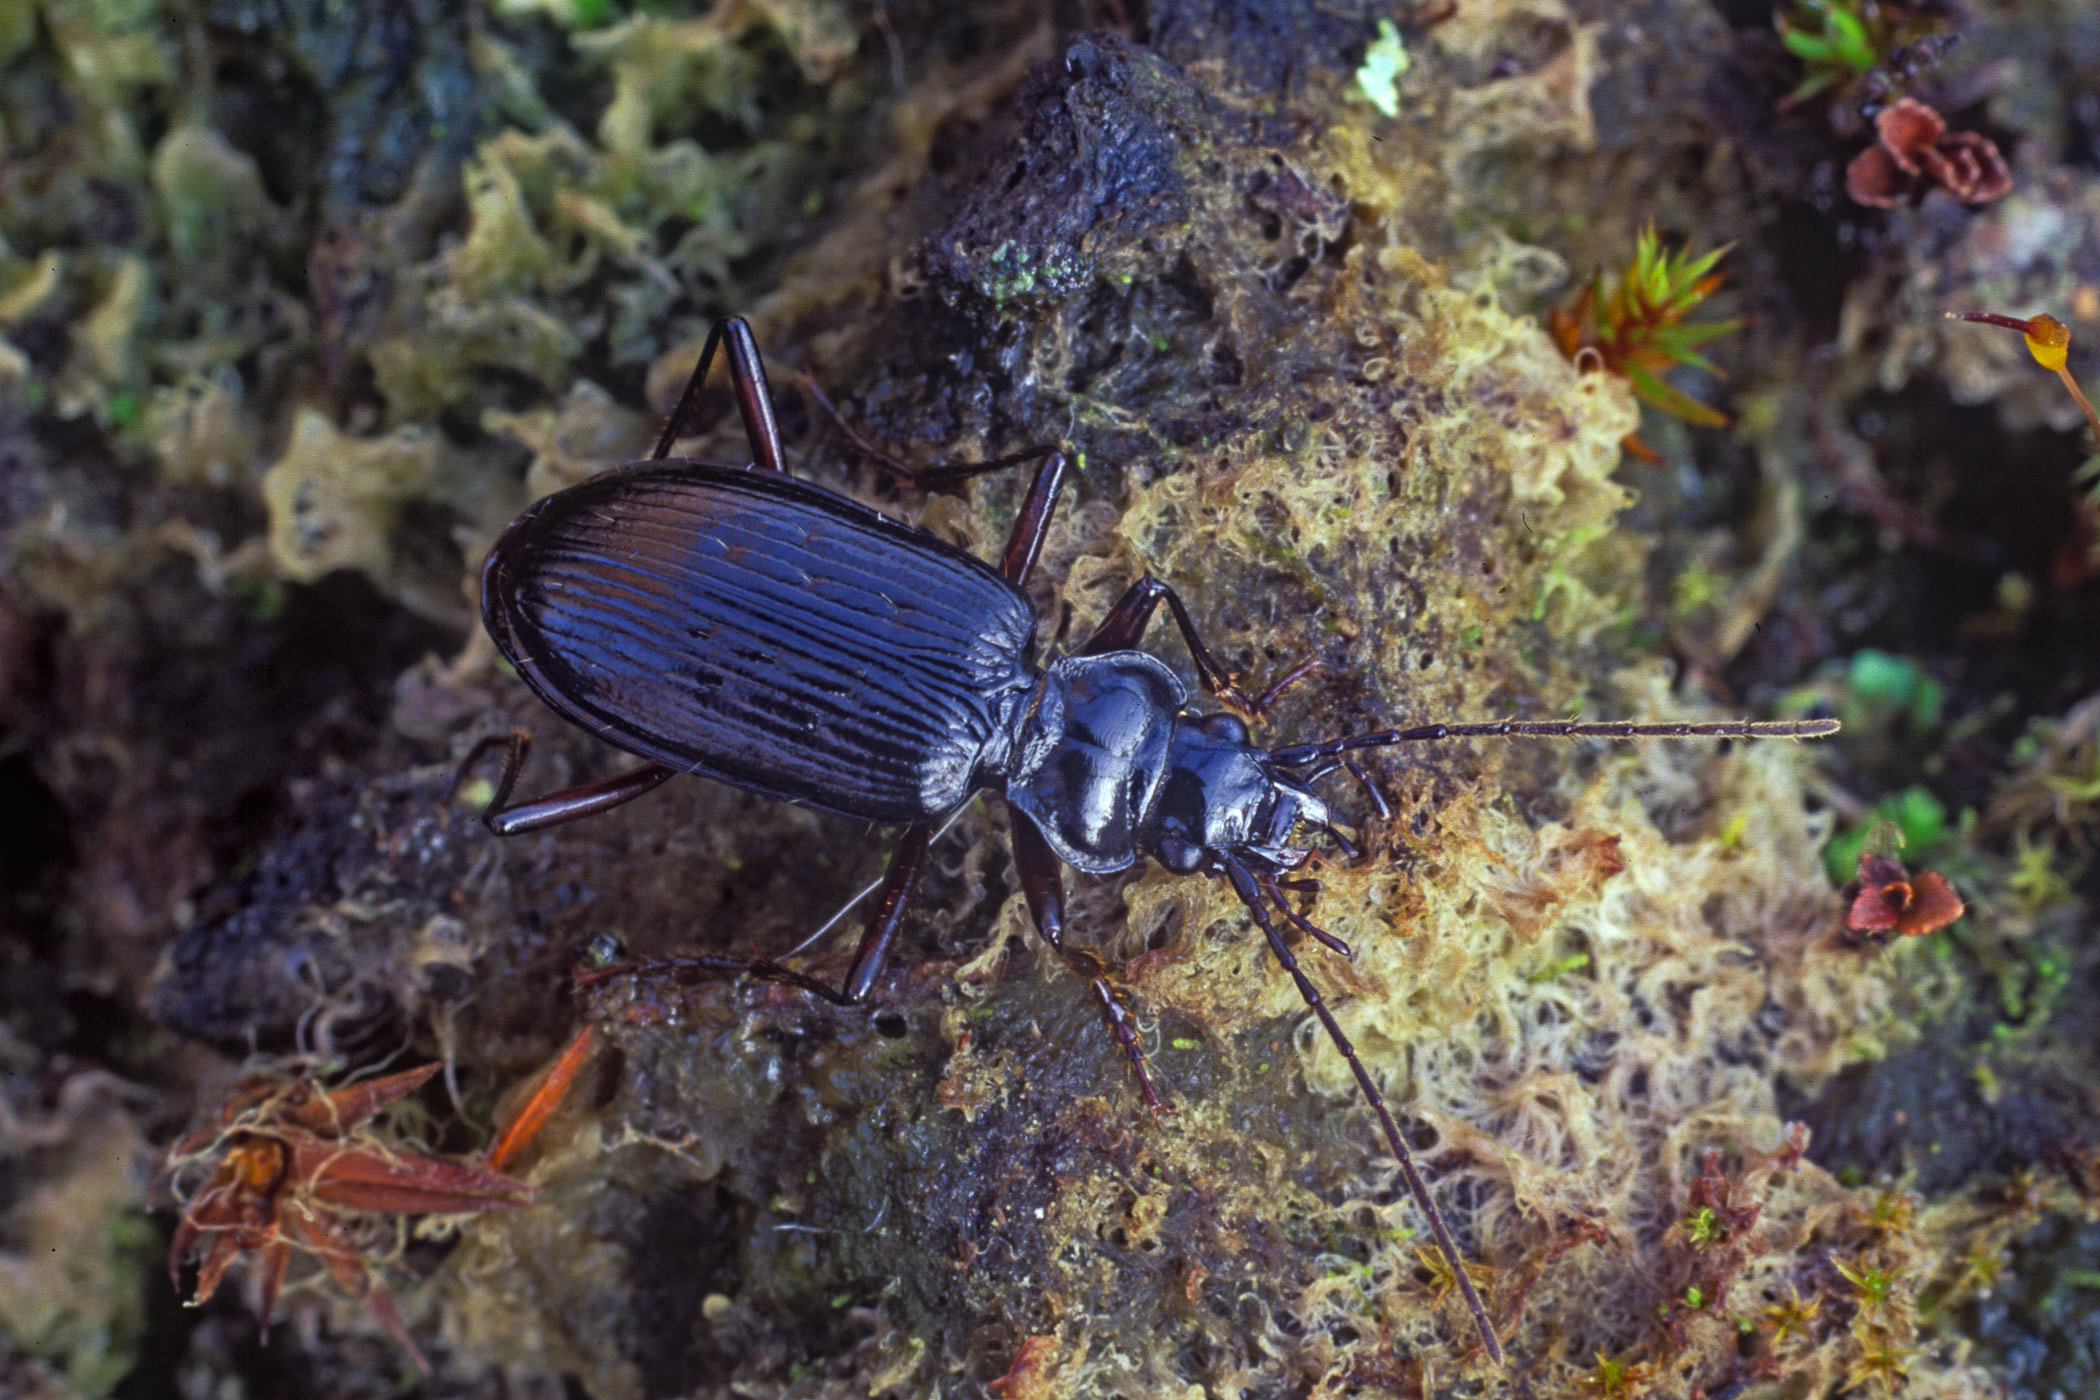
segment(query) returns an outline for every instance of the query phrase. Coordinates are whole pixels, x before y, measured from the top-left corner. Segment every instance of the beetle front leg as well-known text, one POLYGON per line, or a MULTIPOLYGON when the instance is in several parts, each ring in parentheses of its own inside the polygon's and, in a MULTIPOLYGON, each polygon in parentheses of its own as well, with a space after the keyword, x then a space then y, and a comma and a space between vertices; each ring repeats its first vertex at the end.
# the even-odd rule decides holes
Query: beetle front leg
POLYGON ((1085 657, 1136 648, 1161 602, 1166 602, 1188 649, 1204 691, 1228 709, 1251 721, 1262 716, 1288 687, 1322 667, 1318 660, 1309 658, 1296 664, 1259 696, 1249 699, 1237 688, 1233 675, 1217 662, 1200 639, 1190 614, 1174 589, 1147 573, 1128 588, 1077 654, 1085 657))
POLYGON ((1149 1107, 1155 1112, 1168 1111, 1150 1081, 1138 1033, 1130 1015, 1107 980, 1105 965, 1089 951, 1068 946, 1064 939, 1061 864, 1041 834, 1025 815, 1009 807, 1013 852, 1023 891, 1039 934, 1073 972, 1088 983, 1103 1017, 1130 1065, 1149 1107))

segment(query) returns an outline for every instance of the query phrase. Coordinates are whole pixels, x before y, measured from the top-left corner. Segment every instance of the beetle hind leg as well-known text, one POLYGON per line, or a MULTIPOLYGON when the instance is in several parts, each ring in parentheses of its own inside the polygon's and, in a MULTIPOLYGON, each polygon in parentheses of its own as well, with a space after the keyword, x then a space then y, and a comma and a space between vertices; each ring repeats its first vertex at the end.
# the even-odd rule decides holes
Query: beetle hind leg
POLYGON ((578 972, 573 980, 579 988, 627 977, 678 977, 701 975, 731 978, 745 977, 790 986, 842 1008, 866 1005, 881 975, 905 910, 923 875, 932 834, 929 825, 907 827, 886 872, 881 891, 841 985, 837 986, 764 957, 740 958, 706 953, 628 961, 578 972))
POLYGON ((855 453, 873 464, 902 479, 928 490, 946 490, 974 477, 1046 458, 1059 450, 1048 445, 1035 445, 980 462, 919 464, 910 463, 871 441, 855 427, 810 375, 798 375, 796 383, 834 423, 855 453))
POLYGON ((506 734, 489 736, 477 742, 459 766, 448 801, 457 797, 471 771, 486 753, 499 746, 505 748, 505 760, 491 797, 480 817, 491 834, 504 837, 544 829, 609 810, 650 792, 674 775, 675 770, 652 762, 627 773, 514 804, 509 800, 530 749, 531 738, 525 730, 513 730, 506 734))
POLYGON ((734 397, 758 468, 777 473, 785 473, 781 437, 771 403, 770 390, 754 335, 743 317, 731 316, 716 322, 710 329, 698 361, 651 454, 650 460, 666 459, 676 441, 696 429, 706 376, 718 349, 725 349, 734 397))
POLYGON ((577 971, 572 980, 576 987, 585 988, 623 979, 718 977, 731 980, 744 977, 790 986, 841 1007, 859 1004, 843 991, 823 981, 765 958, 742 958, 705 954, 692 954, 630 960, 577 971))

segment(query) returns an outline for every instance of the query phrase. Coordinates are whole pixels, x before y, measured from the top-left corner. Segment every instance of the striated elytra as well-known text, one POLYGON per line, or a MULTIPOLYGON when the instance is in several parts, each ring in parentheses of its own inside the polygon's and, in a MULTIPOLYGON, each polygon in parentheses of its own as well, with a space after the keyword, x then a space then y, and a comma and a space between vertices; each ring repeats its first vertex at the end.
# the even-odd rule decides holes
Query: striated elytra
POLYGON ((1036 621, 1026 596, 975 558, 858 504, 785 476, 706 462, 675 462, 593 480, 540 501, 509 527, 490 554, 483 575, 483 609, 490 635, 548 706, 622 749, 677 769, 811 807, 884 823, 921 822, 950 810, 1005 771, 1018 721, 1036 678, 1029 663, 1036 621))

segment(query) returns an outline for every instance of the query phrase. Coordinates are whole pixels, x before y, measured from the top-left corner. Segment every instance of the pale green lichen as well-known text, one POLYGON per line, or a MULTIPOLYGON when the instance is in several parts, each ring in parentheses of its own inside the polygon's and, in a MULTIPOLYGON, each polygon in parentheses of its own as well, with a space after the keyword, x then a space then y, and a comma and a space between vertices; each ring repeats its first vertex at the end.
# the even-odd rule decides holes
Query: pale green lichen
POLYGON ((401 502, 427 489, 437 469, 441 449, 436 437, 425 429, 405 425, 378 439, 357 439, 344 434, 320 412, 309 409, 297 415, 286 451, 263 476, 262 491, 270 513, 270 541, 273 558, 285 577, 307 583, 336 568, 354 568, 367 572, 384 585, 395 582, 394 525, 401 502))
POLYGON ((1380 18, 1377 36, 1369 46, 1355 76, 1359 91, 1383 115, 1394 118, 1399 113, 1397 81, 1411 67, 1411 61, 1396 25, 1388 18, 1380 18))
POLYGON ((152 160, 152 182, 159 197, 171 253, 178 264, 193 264, 209 256, 222 256, 224 249, 260 237, 273 211, 253 158, 232 148, 216 130, 197 122, 172 129, 156 148, 152 160))

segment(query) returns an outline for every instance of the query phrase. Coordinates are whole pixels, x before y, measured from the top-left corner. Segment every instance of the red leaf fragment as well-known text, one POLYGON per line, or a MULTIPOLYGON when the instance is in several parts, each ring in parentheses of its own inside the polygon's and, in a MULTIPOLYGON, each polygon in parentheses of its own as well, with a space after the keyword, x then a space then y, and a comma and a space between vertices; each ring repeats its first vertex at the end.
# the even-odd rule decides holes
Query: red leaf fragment
POLYGON ((594 1025, 587 1023, 575 1035, 498 1136, 486 1157, 487 1167, 499 1171, 506 1167, 554 1114, 589 1057, 594 1043, 594 1025))
POLYGON ((186 1202, 171 1248, 170 1271, 179 1284, 182 1260, 202 1249, 193 1303, 207 1301, 242 1254, 259 1255, 259 1309, 265 1334, 294 1250, 318 1258, 339 1285, 361 1302, 424 1371, 428 1369, 390 1300, 376 1285, 344 1218, 350 1214, 457 1214, 524 1205, 536 1197, 535 1189, 488 1166, 399 1147, 367 1125, 377 1112, 427 1083, 441 1066, 435 1064, 327 1091, 311 1080, 250 1079, 234 1089, 211 1127, 186 1136, 173 1151, 177 1173, 203 1165, 211 1174, 186 1202))
POLYGON ((1921 156, 1929 155, 1946 133, 1945 121, 1933 108, 1906 96, 1887 106, 1877 115, 1876 125, 1879 144, 1902 170, 1913 176, 1926 173, 1920 161, 1921 156))
POLYGON ((1846 192, 1855 202, 1872 207, 1893 207, 1907 199, 1915 187, 1915 177, 1902 169, 1888 151, 1878 144, 1860 153, 1848 166, 1846 176, 1846 192))
POLYGON ((1914 196, 1929 182, 1937 184, 1964 203, 1983 204, 2003 197, 2012 187, 2012 175, 2002 153, 1989 138, 1974 132, 1948 133, 1943 117, 1924 103, 1905 96, 1882 110, 1876 117, 1877 144, 1858 155, 1846 168, 1846 190, 1855 203, 1889 208, 1914 196))
POLYGON ((1927 933, 1949 925, 1965 913, 1965 906, 1946 879, 1936 872, 1923 872, 1913 879, 1898 860, 1885 856, 1863 853, 1860 858, 1857 878, 1845 891, 1848 902, 1846 926, 1853 931, 1867 933, 1893 932, 1906 937, 1927 933))
POLYGON ((1989 203, 2003 197, 2012 187, 2012 176, 2003 156, 1993 142, 1978 133, 1960 132, 1947 137, 1934 149, 1941 166, 1932 172, 1935 178, 1960 200, 1973 204, 1989 203))

